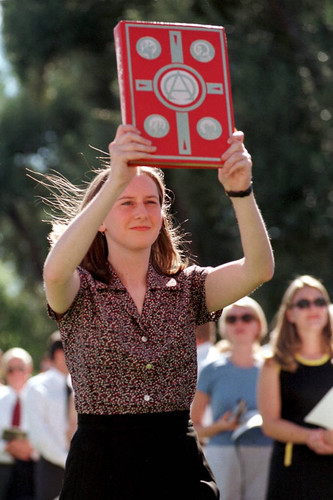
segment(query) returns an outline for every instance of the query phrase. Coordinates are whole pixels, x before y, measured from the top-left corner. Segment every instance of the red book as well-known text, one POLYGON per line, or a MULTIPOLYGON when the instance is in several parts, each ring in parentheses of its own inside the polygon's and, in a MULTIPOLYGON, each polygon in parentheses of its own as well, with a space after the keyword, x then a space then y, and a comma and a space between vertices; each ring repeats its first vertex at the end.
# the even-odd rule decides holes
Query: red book
POLYGON ((157 148, 153 161, 137 161, 134 165, 153 165, 162 167, 195 168, 217 168, 222 166, 221 156, 228 147, 227 141, 234 130, 234 123, 226 38, 224 28, 218 26, 172 23, 120 21, 114 31, 122 120, 123 124, 131 124, 137 127, 145 137, 149 138, 157 148))

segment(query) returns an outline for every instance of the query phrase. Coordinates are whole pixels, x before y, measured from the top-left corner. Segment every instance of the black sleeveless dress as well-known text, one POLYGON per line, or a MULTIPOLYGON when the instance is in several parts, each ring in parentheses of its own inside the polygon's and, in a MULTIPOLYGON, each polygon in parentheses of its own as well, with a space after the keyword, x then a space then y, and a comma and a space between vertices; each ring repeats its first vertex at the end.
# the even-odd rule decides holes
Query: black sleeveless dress
MULTIPOLYGON (((267 500, 333 500, 333 455, 318 455, 305 445, 286 443, 275 441, 271 461, 267 496, 267 500)), ((333 386, 333 360, 326 355, 321 360, 309 361, 297 355, 298 369, 293 373, 281 370, 280 375, 282 410, 281 414, 282 418, 293 422, 299 425, 315 428, 315 426, 304 422, 304 418, 333 386)))

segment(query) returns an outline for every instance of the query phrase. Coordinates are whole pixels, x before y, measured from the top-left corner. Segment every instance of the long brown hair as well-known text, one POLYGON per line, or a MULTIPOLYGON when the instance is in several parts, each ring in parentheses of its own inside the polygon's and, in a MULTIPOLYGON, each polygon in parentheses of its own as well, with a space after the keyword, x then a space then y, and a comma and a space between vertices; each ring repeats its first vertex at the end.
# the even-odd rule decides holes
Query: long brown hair
MULTIPOLYGON (((157 187, 163 218, 161 230, 156 240, 152 245, 150 261, 157 273, 171 276, 176 274, 186 267, 188 263, 183 251, 184 235, 180 232, 179 227, 173 224, 173 219, 170 213, 171 198, 165 186, 163 172, 158 168, 142 166, 138 167, 138 173, 149 176, 155 183, 157 187)), ((110 167, 94 170, 95 178, 83 188, 75 186, 62 176, 57 174, 48 174, 42 184, 52 191, 53 197, 52 201, 47 200, 47 204, 53 208, 51 221, 52 230, 49 236, 49 242, 53 245, 74 217, 87 206, 92 199, 96 196, 109 176, 110 167), (56 213, 60 211, 61 215, 56 213)), ((97 233, 88 251, 80 265, 87 270, 96 278, 106 283, 110 282, 110 271, 107 263, 108 249, 105 237, 101 232, 97 233)))
MULTIPOLYGON (((295 356, 301 345, 301 340, 295 325, 288 320, 287 311, 291 307, 293 299, 297 291, 305 287, 309 287, 314 288, 320 291, 327 302, 327 307, 330 305, 330 299, 327 290, 321 282, 312 276, 306 275, 298 277, 292 281, 285 292, 279 309, 277 314, 276 325, 272 333, 273 345, 273 357, 284 370, 291 371, 295 371, 297 367, 295 356)), ((332 333, 331 315, 328 309, 328 319, 326 324, 322 331, 322 340, 325 350, 332 356, 333 352, 332 343, 333 338, 332 333)))

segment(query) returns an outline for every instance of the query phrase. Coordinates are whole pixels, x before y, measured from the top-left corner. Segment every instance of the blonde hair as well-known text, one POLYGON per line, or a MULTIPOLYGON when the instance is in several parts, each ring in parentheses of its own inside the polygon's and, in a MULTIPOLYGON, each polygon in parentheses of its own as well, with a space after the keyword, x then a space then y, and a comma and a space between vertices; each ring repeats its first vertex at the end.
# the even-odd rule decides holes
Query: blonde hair
MULTIPOLYGON (((306 287, 314 288, 320 291, 329 306, 330 299, 327 291, 323 284, 317 279, 309 275, 302 275, 293 280, 289 285, 283 296, 277 315, 276 326, 272 332, 272 337, 273 357, 278 364, 286 371, 294 371, 298 368, 295 356, 301 345, 301 341, 295 325, 288 320, 287 313, 291 306, 295 293, 306 287)), ((332 356, 333 352, 332 345, 332 330, 331 315, 328 310, 328 320, 322 331, 322 339, 325 350, 332 356)))
POLYGON ((256 342, 259 348, 260 341, 264 338, 267 333, 268 327, 266 318, 263 310, 259 303, 250 297, 246 296, 231 304, 224 308, 221 316, 218 322, 218 332, 223 339, 216 344, 217 349, 221 352, 225 352, 231 349, 231 344, 228 338, 227 333, 227 328, 226 319, 231 309, 235 306, 242 307, 250 309, 258 321, 260 326, 256 342))
POLYGON ((9 362, 13 359, 20 359, 26 367, 31 368, 32 370, 33 365, 33 361, 31 356, 27 351, 23 349, 18 347, 15 347, 8 350, 2 355, 1 362, 1 366, 2 376, 5 377, 7 369, 9 362))
MULTIPOLYGON (((46 175, 41 183, 51 191, 53 199, 43 199, 52 210, 51 218, 52 230, 49 236, 50 245, 53 245, 78 213, 82 211, 87 205, 98 193, 108 178, 110 171, 110 167, 94 170, 95 178, 83 188, 73 185, 64 177, 58 174, 46 175)), ((173 219, 170 213, 171 197, 165 186, 163 172, 158 168, 142 166, 137 168, 138 175, 147 175, 153 180, 157 188, 163 217, 162 227, 156 241, 152 244, 150 260, 154 268, 159 274, 174 275, 186 267, 188 263, 183 251, 184 235, 180 233, 179 227, 173 224, 173 219)), ((108 249, 105 237, 101 232, 97 233, 86 255, 80 265, 101 281, 108 283, 110 279, 110 271, 107 263, 108 249)))
POLYGON ((221 337, 227 338, 226 331, 226 318, 232 307, 236 306, 240 307, 249 308, 254 314, 260 325, 260 329, 258 337, 259 342, 267 333, 267 321, 263 310, 259 303, 250 297, 246 296, 231 304, 224 308, 221 316, 218 323, 218 329, 221 337))

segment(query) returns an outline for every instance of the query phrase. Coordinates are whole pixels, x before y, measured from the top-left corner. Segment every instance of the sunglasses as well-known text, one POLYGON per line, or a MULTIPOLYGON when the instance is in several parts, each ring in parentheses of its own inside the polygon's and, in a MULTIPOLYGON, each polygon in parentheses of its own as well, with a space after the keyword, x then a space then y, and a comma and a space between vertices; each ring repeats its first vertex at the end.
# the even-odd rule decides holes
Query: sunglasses
POLYGON ((225 321, 226 321, 227 324, 234 324, 239 320, 245 323, 249 323, 257 318, 254 316, 250 314, 244 314, 240 316, 232 315, 227 316, 225 321))
POLYGON ((300 309, 306 309, 310 308, 311 304, 317 307, 323 307, 327 306, 327 302, 325 298, 324 297, 320 297, 311 301, 307 299, 301 299, 294 304, 291 305, 291 307, 297 307, 300 309))

